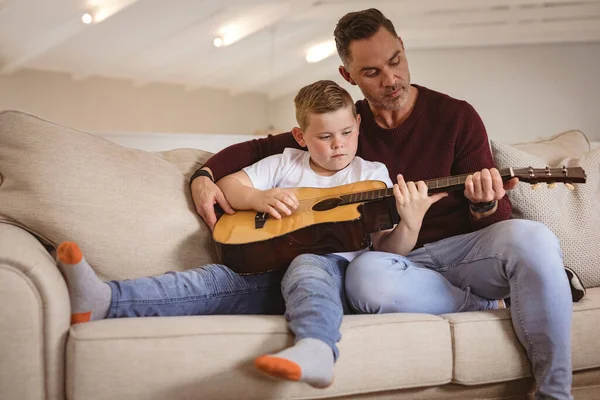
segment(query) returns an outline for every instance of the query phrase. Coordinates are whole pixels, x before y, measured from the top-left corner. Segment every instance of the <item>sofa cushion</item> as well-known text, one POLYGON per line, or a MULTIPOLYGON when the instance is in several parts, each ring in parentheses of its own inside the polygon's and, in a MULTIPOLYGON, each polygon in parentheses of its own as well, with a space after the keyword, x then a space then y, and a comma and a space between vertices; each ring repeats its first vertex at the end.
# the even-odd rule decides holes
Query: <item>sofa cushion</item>
POLYGON ((209 231, 194 210, 189 191, 188 178, 211 154, 203 151, 186 149, 156 154, 123 147, 99 137, 53 123, 25 113, 16 111, 2 111, 0 115, 0 174, 4 177, 0 189, 0 219, 22 226, 56 245, 62 241, 71 240, 78 242, 85 255, 102 279, 120 279, 159 274, 171 270, 180 270, 216 261, 216 254, 209 231))
MULTIPOLYGON (((532 190, 530 185, 520 184, 508 194, 513 206, 513 218, 521 218, 543 222, 556 234, 560 241, 565 264, 577 272, 586 287, 600 287, 600 246, 596 245, 600 242, 600 148, 589 151, 577 157, 569 157, 548 166, 553 167, 582 167, 587 173, 587 183, 574 186, 575 190, 571 191, 561 184, 552 190, 544 189, 532 190)), ((492 141, 492 150, 498 168, 531 166, 542 169, 546 164, 545 160, 505 144, 492 141)))
MULTIPOLYGON (((466 385, 475 385, 512 380, 531 376, 531 368, 525 350, 520 344, 514 331, 509 310, 499 310, 491 312, 477 312, 459 313, 443 315, 450 323, 453 338, 454 352, 454 382, 466 385)), ((574 305, 572 336, 572 361, 574 371, 600 367, 600 343, 597 339, 597 327, 600 322, 600 287, 588 290, 586 297, 574 305)))
POLYGON ((539 157, 545 160, 549 165, 553 165, 565 158, 570 157, 575 157, 591 149, 590 142, 584 133, 578 130, 572 130, 560 133, 549 138, 536 141, 513 144, 512 146, 522 151, 539 157))
POLYGON ((341 327, 342 339, 339 344, 341 355, 335 366, 335 379, 328 389, 316 389, 294 382, 278 382, 265 377, 254 368, 253 359, 265 353, 274 352, 293 344, 293 339, 282 316, 215 316, 115 319, 72 325, 67 348, 67 398, 88 400, 116 398, 173 399, 193 398, 220 399, 259 399, 276 398, 309 399, 350 395, 403 388, 434 386, 450 382, 452 371, 452 349, 448 322, 439 317, 421 314, 390 314, 386 315, 351 315, 345 317, 341 327))

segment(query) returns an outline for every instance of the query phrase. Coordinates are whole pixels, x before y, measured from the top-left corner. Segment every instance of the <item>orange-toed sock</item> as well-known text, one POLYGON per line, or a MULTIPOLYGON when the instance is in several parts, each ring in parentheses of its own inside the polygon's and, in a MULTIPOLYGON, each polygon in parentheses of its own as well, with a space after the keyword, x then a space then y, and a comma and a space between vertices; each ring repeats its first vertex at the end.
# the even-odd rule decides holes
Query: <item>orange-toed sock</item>
POLYGON ((107 314, 111 300, 111 290, 108 284, 100 280, 85 259, 78 245, 74 242, 62 242, 58 248, 58 264, 66 280, 69 291, 72 312, 71 319, 72 324, 91 321, 92 320, 103 319, 107 314))
POLYGON ((302 370, 300 366, 294 362, 287 359, 269 355, 265 355, 255 359, 255 364, 258 369, 270 376, 293 381, 299 381, 302 376, 302 370))
POLYGON ((306 338, 298 341, 294 346, 272 355, 265 355, 260 357, 255 360, 255 365, 257 369, 271 377, 293 381, 303 381, 316 388, 325 388, 331 385, 333 378, 333 372, 334 358, 332 349, 324 342, 320 340, 311 338, 306 338))

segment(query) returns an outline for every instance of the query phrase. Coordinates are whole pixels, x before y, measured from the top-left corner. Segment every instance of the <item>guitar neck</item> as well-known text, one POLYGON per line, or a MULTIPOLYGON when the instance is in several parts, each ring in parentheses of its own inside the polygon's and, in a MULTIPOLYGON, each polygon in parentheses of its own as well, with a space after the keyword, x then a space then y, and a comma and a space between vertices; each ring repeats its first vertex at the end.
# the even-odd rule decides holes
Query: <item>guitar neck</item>
MULTIPOLYGON (((451 191, 463 190, 466 179, 470 174, 465 174, 429 180, 424 181, 428 188, 428 193, 450 192, 451 191)), ((354 193, 342 196, 342 203, 339 205, 379 200, 384 198, 393 197, 393 188, 388 188, 376 190, 354 193)), ((501 176, 504 181, 510 180, 514 175, 512 168, 508 168, 499 170, 501 176)))

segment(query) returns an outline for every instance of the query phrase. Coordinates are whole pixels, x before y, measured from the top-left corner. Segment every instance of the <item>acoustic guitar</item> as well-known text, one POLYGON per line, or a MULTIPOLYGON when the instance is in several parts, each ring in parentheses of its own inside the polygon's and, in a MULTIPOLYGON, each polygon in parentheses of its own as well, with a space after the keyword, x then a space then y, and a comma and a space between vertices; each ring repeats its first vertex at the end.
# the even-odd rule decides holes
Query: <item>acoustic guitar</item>
MULTIPOLYGON (((237 211, 234 215, 223 214, 216 224, 213 235, 221 263, 241 274, 255 274, 286 268, 296 256, 306 253, 323 254, 361 250, 371 246, 370 233, 390 229, 399 222, 392 189, 380 181, 363 181, 331 188, 292 188, 299 201, 299 207, 291 215, 276 219, 265 213, 253 211, 237 211)), ((535 189, 540 183, 548 183, 549 188, 559 182, 565 183, 571 191, 574 183, 585 183, 586 177, 584 170, 578 167, 547 168, 535 169, 530 167, 519 169, 506 168, 499 171, 504 182, 516 176, 520 181, 533 184, 535 189)), ((463 190, 467 174, 425 181, 429 193, 463 190)))

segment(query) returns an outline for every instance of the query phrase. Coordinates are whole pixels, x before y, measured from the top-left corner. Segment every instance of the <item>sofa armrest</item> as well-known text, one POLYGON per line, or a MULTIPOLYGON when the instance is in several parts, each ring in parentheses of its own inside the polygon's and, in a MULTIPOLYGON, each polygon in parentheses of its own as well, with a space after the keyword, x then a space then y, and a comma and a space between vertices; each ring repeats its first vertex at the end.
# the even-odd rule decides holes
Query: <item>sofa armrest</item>
POLYGON ((70 305, 67 287, 54 259, 37 239, 24 229, 4 223, 0 223, 0 399, 64 399, 64 383, 65 343, 70 324, 70 305))

